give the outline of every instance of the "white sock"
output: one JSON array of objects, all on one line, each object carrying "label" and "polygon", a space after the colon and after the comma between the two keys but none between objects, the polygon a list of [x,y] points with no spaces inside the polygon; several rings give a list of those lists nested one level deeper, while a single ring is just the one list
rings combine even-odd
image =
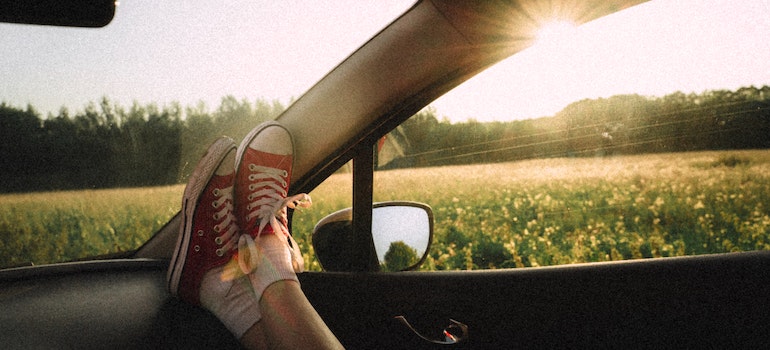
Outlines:
[{"label": "white sock", "polygon": [[248,275],[256,297],[256,300],[260,300],[265,289],[270,285],[278,281],[285,280],[292,280],[298,282],[297,276],[293,267],[291,253],[287,244],[286,238],[279,238],[279,235],[273,234],[266,234],[260,236],[256,243],[259,250],[259,262],[255,270]]},{"label": "white sock", "polygon": [[202,281],[200,292],[200,300],[202,305],[211,312],[234,334],[237,339],[241,338],[245,332],[261,319],[261,313],[249,282],[245,276],[231,280],[224,279],[223,267],[217,267],[206,273]]}]

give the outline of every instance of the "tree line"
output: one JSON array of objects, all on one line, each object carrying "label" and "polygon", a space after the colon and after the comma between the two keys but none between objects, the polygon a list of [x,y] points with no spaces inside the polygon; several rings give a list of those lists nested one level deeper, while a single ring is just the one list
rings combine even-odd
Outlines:
[{"label": "tree line", "polygon": [[222,99],[219,107],[212,111],[203,103],[183,108],[177,103],[161,107],[153,103],[142,105],[135,102],[128,109],[104,97],[98,103],[88,103],[83,111],[72,114],[64,107],[55,115],[49,114],[45,119],[30,105],[23,109],[4,103],[0,104],[0,192],[11,192],[164,185],[183,182],[211,142],[220,135],[227,135],[237,139],[242,138],[255,124],[274,118],[286,108],[277,101],[258,100],[254,103],[228,96]]},{"label": "tree line", "polygon": [[381,167],[394,168],[512,161],[530,158],[552,157],[607,156],[612,155],[709,150],[744,149],[761,149],[770,147],[770,86],[758,88],[751,86],[732,91],[725,90],[707,91],[700,94],[676,92],[662,97],[650,97],[638,95],[619,95],[607,98],[581,100],[568,105],[554,116],[519,121],[482,123],[473,120],[462,123],[450,123],[447,119],[439,120],[435,110],[427,109],[411,118],[388,136],[399,140],[404,154]]},{"label": "tree line", "polygon": [[[391,145],[397,145],[398,153],[381,164],[381,169],[511,161],[537,157],[568,157],[704,150],[769,148],[770,141],[770,87],[757,88],[752,86],[733,91],[721,90],[687,94],[677,92],[661,97],[622,95],[599,99],[587,99],[570,104],[554,116],[519,121],[482,123],[477,121],[454,123],[438,118],[435,109],[428,108],[415,115],[387,136]],[[260,99],[253,102],[226,95],[212,112],[205,104],[183,107],[176,103],[161,107],[153,103],[142,105],[136,102],[126,109],[104,97],[97,103],[88,103],[82,111],[72,114],[65,108],[44,118],[30,105],[20,109],[3,102],[0,106],[0,192],[10,192],[159,185],[182,183],[210,144],[217,136],[227,135],[238,141],[257,124],[274,118],[286,109],[279,102]]]}]

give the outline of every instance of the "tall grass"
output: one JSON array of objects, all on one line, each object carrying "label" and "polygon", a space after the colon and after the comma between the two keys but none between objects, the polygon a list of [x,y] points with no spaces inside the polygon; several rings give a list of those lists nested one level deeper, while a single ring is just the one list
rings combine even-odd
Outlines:
[{"label": "tall grass", "polygon": [[[433,208],[436,220],[434,242],[423,269],[430,270],[520,267],[770,249],[770,151],[743,151],[739,152],[704,152],[594,158],[553,158],[507,163],[380,171],[375,174],[375,201],[408,200],[425,202]],[[136,248],[178,211],[183,185],[153,188],[0,195],[0,267],[30,262],[38,264],[62,261]],[[322,217],[351,204],[351,179],[349,174],[335,174],[312,192],[313,207],[294,213],[292,226],[310,271],[320,269],[309,241],[313,227]]]},{"label": "tall grass", "polygon": [[179,210],[183,186],[168,186],[164,187],[73,191],[0,195],[0,267],[26,264],[42,264],[67,261],[85,257],[134,249],[144,242]]},{"label": "tall grass", "polygon": [[[548,265],[770,249],[770,151],[679,153],[598,158],[554,158],[507,163],[396,170],[377,172],[375,178],[375,200],[413,200],[425,202],[433,208],[436,220],[434,242],[423,269],[428,270],[524,267]],[[313,194],[314,201],[338,202],[350,196],[349,191],[338,191],[336,185],[323,183]],[[294,217],[305,217],[295,225],[295,233],[301,237],[328,210],[316,211],[312,208]]]},{"label": "tall grass", "polygon": [[424,269],[466,269],[535,266],[654,257],[661,257],[770,249],[770,151],[745,151],[741,152],[708,152],[629,156],[605,158],[544,159],[512,163],[438,168],[415,171],[396,171],[377,174],[377,200],[406,198],[425,201],[434,208],[436,221],[435,241]]}]

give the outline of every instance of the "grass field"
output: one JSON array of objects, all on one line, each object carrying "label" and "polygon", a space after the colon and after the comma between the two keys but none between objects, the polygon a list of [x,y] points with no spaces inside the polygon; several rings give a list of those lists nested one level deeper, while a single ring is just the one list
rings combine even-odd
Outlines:
[{"label": "grass field", "polygon": [[180,207],[183,186],[124,189],[71,191],[0,195],[0,267],[31,263],[38,264],[66,261],[84,257],[134,249],[140,245],[167,222]]},{"label": "grass field", "polygon": [[[375,177],[375,200],[416,200],[430,204],[435,212],[435,240],[423,269],[467,269],[536,266],[653,257],[660,257],[766,249],[770,249],[770,151],[745,151],[741,152],[708,152],[665,154],[600,158],[544,159],[507,163],[378,172]],[[320,187],[313,199],[333,196],[333,191]]]},{"label": "grass field", "polygon": [[[436,220],[434,242],[423,270],[518,267],[767,249],[770,245],[770,151],[730,151],[668,154],[603,158],[558,158],[505,163],[376,172],[375,180],[375,201],[408,200],[425,202],[433,208]],[[40,264],[135,248],[168,220],[179,208],[182,185],[154,188],[0,195],[0,267],[29,262]],[[310,270],[320,269],[309,243],[309,236],[315,223],[329,213],[350,205],[350,175],[337,173],[311,193],[315,205],[294,215],[293,228]]]}]

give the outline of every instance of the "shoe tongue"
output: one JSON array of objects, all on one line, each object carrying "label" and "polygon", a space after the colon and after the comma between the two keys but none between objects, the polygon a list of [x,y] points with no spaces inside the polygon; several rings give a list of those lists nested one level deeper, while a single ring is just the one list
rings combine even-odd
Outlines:
[{"label": "shoe tongue", "polygon": [[[285,194],[288,194],[289,183],[291,176],[292,155],[280,155],[258,151],[254,151],[253,158],[255,160],[254,164],[265,167],[279,170],[282,173],[277,176],[284,180],[285,184],[274,179],[261,179],[256,182],[261,182],[265,181],[272,182],[278,187],[283,189]],[[268,189],[271,191],[277,190],[271,186],[260,186],[255,188],[254,192]],[[284,177],[282,171],[286,171],[286,177]]]},{"label": "shoe tongue", "polygon": [[233,171],[232,173],[221,175],[217,174],[213,174],[211,179],[209,182],[209,188],[216,188],[223,189],[232,186],[234,175]]},{"label": "shoe tongue", "polygon": [[[270,181],[274,181],[277,186],[284,189],[284,191],[288,191],[289,181],[291,177],[292,155],[284,155],[265,152],[253,149],[249,149],[244,156],[242,162],[244,167],[243,176],[239,175],[237,181],[245,181],[242,183],[253,183],[247,179],[247,174],[255,174],[244,165],[249,164],[286,171],[286,187],[278,181],[267,179],[260,179],[255,182]],[[253,237],[256,237],[257,233],[261,224],[262,218],[257,217],[253,217],[241,227]],[[262,230],[261,234],[275,234],[274,230],[269,222],[270,218],[266,218],[267,221]],[[253,190],[247,192],[251,193],[269,188],[275,192],[275,188],[265,186],[261,186]],[[243,211],[238,214],[246,217],[249,212]],[[254,198],[251,202],[258,200],[258,198]],[[275,205],[278,205],[278,198]]]},{"label": "shoe tongue", "polygon": [[287,173],[287,184],[291,176],[291,172],[293,157],[291,154],[285,155],[269,153],[257,150],[251,149],[249,153],[249,162],[257,165],[276,169],[285,170]]}]

